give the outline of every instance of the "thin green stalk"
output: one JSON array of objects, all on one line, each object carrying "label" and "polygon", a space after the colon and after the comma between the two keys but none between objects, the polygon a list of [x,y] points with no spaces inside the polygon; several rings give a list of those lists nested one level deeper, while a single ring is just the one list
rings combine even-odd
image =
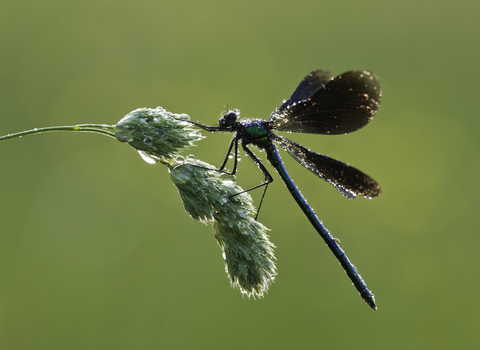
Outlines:
[{"label": "thin green stalk", "polygon": [[66,126],[47,127],[41,128],[34,128],[34,129],[6,135],[0,137],[0,142],[6,140],[20,137],[30,135],[51,132],[69,131],[70,132],[81,132],[96,133],[101,134],[115,138],[115,125],[97,124],[78,124],[80,125]]}]

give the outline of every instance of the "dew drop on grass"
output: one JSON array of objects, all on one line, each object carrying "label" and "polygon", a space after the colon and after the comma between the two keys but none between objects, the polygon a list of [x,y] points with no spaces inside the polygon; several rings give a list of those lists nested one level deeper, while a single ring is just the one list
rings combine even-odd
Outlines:
[{"label": "dew drop on grass", "polygon": [[138,150],[138,152],[144,161],[150,164],[155,164],[156,162],[156,160],[150,156],[145,153],[145,152]]}]

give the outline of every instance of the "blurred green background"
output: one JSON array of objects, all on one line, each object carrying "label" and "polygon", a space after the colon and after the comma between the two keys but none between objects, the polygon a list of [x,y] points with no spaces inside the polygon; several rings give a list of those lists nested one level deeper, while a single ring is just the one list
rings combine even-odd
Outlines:
[{"label": "blurred green background", "polygon": [[[270,236],[276,247],[279,275],[265,298],[251,301],[229,286],[220,250],[209,227],[189,219],[164,166],[146,164],[130,146],[99,135],[62,133],[26,137],[0,143],[0,349],[350,349],[476,349],[480,347],[478,247],[479,170],[478,159],[480,118],[477,106],[480,51],[480,4],[473,1],[251,1],[89,1],[0,1],[0,98],[1,104],[0,135],[43,126],[95,123],[114,124],[134,108],[162,106],[173,113],[188,113],[192,119],[215,126],[224,106],[241,109],[243,117],[267,118],[308,72],[320,68],[339,74],[355,68],[375,71],[383,85],[383,102],[374,120],[362,130],[343,136],[289,135],[296,142],[349,163],[375,178],[383,188],[382,196],[372,200],[361,198],[349,201],[282,152],[288,171],[321,219],[341,244],[376,296],[378,311],[372,311],[361,299],[340,266],[298,207],[273,169],[275,181],[269,188],[259,220],[271,229]],[[190,151],[200,159],[220,166],[231,134],[211,134]],[[263,179],[249,161],[242,161],[237,179],[246,188]]]}]

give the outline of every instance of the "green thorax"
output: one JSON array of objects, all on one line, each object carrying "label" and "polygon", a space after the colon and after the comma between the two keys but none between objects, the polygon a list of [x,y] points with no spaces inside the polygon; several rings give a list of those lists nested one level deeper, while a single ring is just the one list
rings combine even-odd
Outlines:
[{"label": "green thorax", "polygon": [[243,141],[243,144],[253,144],[260,148],[264,148],[271,144],[271,136],[272,138],[271,126],[269,122],[261,120],[256,120],[249,122],[238,122],[236,130],[238,134]]}]

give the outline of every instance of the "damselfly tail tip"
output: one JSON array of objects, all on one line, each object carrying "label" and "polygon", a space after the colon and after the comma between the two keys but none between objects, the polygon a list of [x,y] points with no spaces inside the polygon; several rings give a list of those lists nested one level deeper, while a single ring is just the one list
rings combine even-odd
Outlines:
[{"label": "damselfly tail tip", "polygon": [[366,298],[364,299],[368,306],[369,305],[373,310],[377,310],[377,305],[376,307],[375,300],[372,298]]}]

